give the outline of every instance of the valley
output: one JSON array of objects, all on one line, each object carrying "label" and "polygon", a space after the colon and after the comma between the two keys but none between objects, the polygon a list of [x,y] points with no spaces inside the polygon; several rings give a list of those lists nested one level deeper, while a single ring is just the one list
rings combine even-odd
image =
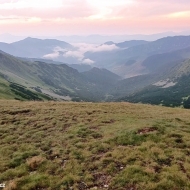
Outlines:
[{"label": "valley", "polygon": [[[189,62],[190,58],[190,36],[175,36],[162,38],[152,42],[140,40],[133,40],[120,43],[115,43],[111,41],[99,45],[85,44],[78,45],[51,39],[44,40],[33,38],[29,38],[16,42],[8,44],[4,43],[0,43],[0,59],[0,69],[1,77],[10,88],[10,83],[22,86],[32,93],[38,94],[37,97],[33,96],[25,96],[15,91],[8,88],[7,99],[12,98],[23,100],[42,100],[38,96],[41,96],[43,100],[48,100],[52,99],[66,101],[86,101],[95,102],[126,101],[138,103],[138,102],[154,104],[175,107],[188,107],[187,102],[189,102],[190,91],[188,87],[190,72]],[[1,93],[0,98],[6,98],[6,94]]]}]

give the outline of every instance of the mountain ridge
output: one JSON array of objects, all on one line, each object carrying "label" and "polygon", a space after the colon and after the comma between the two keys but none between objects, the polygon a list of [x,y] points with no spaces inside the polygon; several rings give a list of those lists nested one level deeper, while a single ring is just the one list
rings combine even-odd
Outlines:
[{"label": "mountain ridge", "polygon": [[[92,82],[90,74],[88,77],[88,81],[86,76],[83,74],[65,64],[55,64],[47,63],[39,61],[31,62],[24,61],[17,58],[6,53],[0,53],[0,69],[1,73],[5,75],[7,80],[25,86],[30,89],[40,89],[41,92],[47,91],[49,95],[56,94],[68,98],[68,96],[76,100],[97,101],[103,100],[105,95],[105,90],[100,83],[96,80]],[[109,79],[113,78],[112,82],[113,81],[118,79],[115,75],[105,69],[101,71],[101,76],[105,76],[108,72],[110,74]],[[111,84],[109,82],[109,86],[106,87],[110,89]]]}]

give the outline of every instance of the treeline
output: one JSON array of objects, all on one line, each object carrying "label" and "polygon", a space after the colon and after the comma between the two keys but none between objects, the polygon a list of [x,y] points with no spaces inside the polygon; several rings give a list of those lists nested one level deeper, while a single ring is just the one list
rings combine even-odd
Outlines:
[{"label": "treeline", "polygon": [[10,85],[9,85],[12,92],[16,95],[20,97],[21,97],[21,99],[28,100],[43,101],[41,100],[45,99],[49,100],[52,99],[47,96],[43,95],[43,94],[39,96],[38,94],[29,90],[25,87],[19,84],[10,82]]}]

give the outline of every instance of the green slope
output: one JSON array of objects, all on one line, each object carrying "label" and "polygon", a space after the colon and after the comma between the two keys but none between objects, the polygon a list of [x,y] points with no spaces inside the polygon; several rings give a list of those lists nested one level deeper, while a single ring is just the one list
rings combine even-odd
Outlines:
[{"label": "green slope", "polygon": [[43,90],[61,95],[65,96],[68,95],[76,95],[73,90],[75,86],[72,82],[72,80],[80,81],[79,77],[77,76],[78,72],[73,69],[72,69],[65,65],[58,65],[48,64],[41,62],[32,62],[22,61],[12,56],[7,54],[1,53],[0,56],[0,66],[1,72],[5,75],[7,80],[13,82],[17,83],[30,88],[35,88],[36,90],[37,86],[42,92]]},{"label": "green slope", "polygon": [[[0,55],[0,67],[1,73],[3,73],[8,81],[19,84],[26,87],[30,89],[34,89],[38,92],[44,93],[56,98],[69,100],[73,99],[78,101],[82,100],[87,101],[98,101],[105,100],[107,92],[106,89],[111,87],[114,82],[118,80],[118,76],[106,70],[99,70],[96,72],[97,78],[95,77],[91,81],[92,77],[86,72],[85,74],[81,73],[65,64],[56,65],[54,64],[50,64],[38,61],[34,62],[28,62],[14,57],[8,54],[1,52]],[[99,78],[100,76],[106,80],[108,76],[110,82],[105,84],[100,84]],[[86,77],[87,74],[89,77]]]},{"label": "green slope", "polygon": [[[139,102],[153,104],[160,104],[166,106],[182,106],[186,108],[189,108],[190,106],[189,102],[190,98],[190,87],[189,83],[190,79],[190,60],[186,60],[186,61],[180,63],[171,69],[162,76],[162,80],[157,82],[156,84],[148,86],[143,89],[124,98],[121,99],[125,101],[135,102]],[[167,86],[167,84],[172,84],[171,86]]]},{"label": "green slope", "polygon": [[38,93],[29,89],[24,86],[20,85],[16,83],[8,82],[8,81],[4,79],[4,75],[0,73],[0,99],[9,99],[26,100],[50,100],[51,98],[47,96],[40,93]]},{"label": "green slope", "polygon": [[11,84],[7,81],[0,75],[0,99],[14,99],[15,98],[15,94],[12,92],[11,91],[9,84]]}]

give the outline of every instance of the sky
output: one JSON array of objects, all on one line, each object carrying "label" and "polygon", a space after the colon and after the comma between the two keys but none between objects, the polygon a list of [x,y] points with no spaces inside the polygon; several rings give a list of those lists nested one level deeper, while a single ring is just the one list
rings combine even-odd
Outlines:
[{"label": "sky", "polygon": [[10,33],[16,35],[54,35],[88,35],[93,34],[112,35],[135,34],[150,34],[171,31],[178,32],[190,30],[190,0],[0,0],[0,33]]}]

